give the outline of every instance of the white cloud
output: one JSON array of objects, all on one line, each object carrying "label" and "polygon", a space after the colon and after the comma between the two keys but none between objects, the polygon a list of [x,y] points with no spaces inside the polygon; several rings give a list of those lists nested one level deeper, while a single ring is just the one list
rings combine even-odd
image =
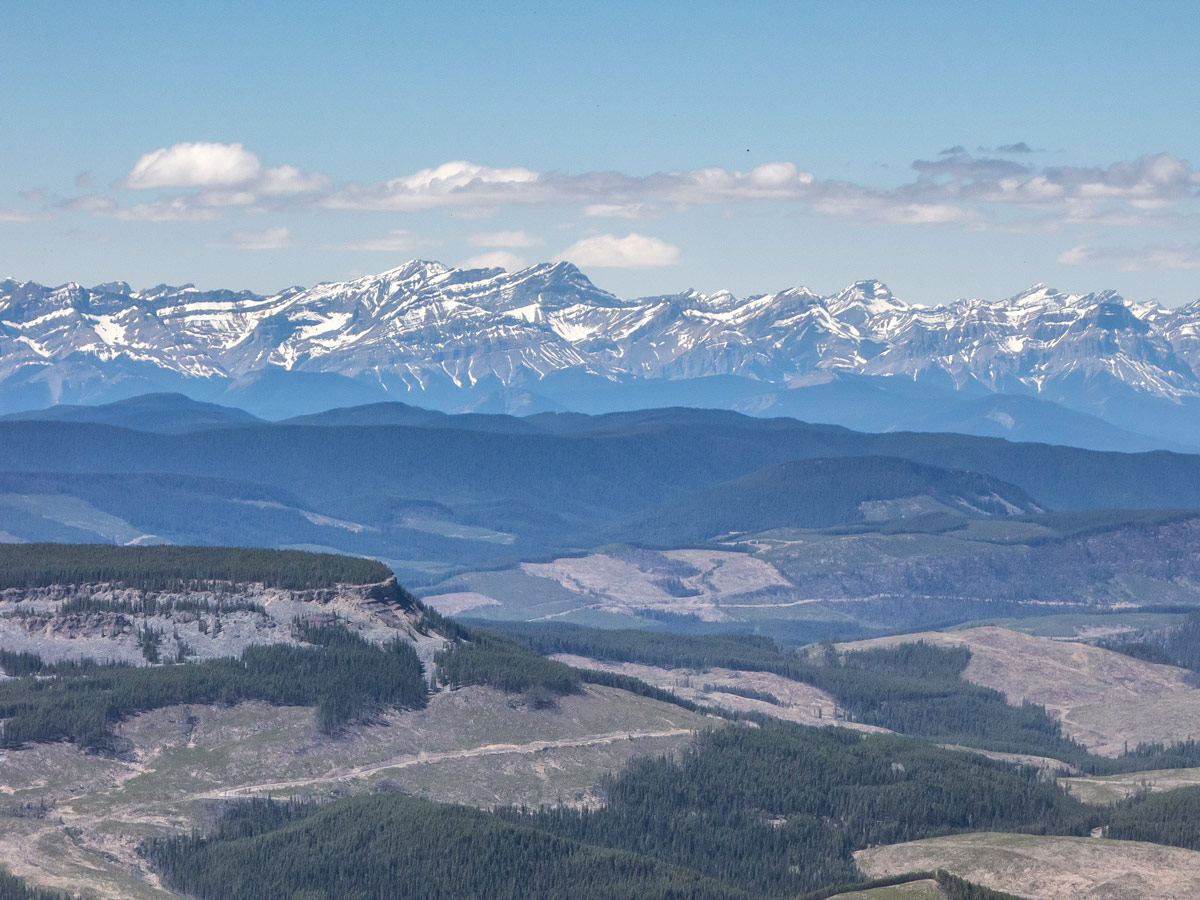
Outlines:
[{"label": "white cloud", "polygon": [[923,203],[897,203],[877,197],[846,196],[825,198],[814,201],[813,208],[816,212],[851,221],[890,224],[928,225],[961,222],[974,218],[970,209],[951,204]]},{"label": "white cloud", "polygon": [[289,229],[282,226],[273,226],[260,231],[236,231],[229,235],[228,241],[214,246],[222,246],[245,250],[257,250],[278,249],[291,246],[293,242]]},{"label": "white cloud", "polygon": [[16,208],[0,208],[0,221],[9,222],[28,222],[46,218],[48,217],[44,214]]},{"label": "white cloud", "polygon": [[325,174],[306,172],[295,166],[264,167],[257,155],[239,143],[227,144],[212,142],[186,142],[158,149],[139,158],[128,175],[117,183],[117,187],[132,189],[179,188],[240,189],[268,195],[307,193],[325,190],[333,183]]},{"label": "white cloud", "polygon": [[811,184],[815,177],[810,173],[799,173],[796,166],[789,162],[775,162],[758,165],[749,172],[749,181],[756,185],[767,188],[786,187],[794,183]]},{"label": "white cloud", "polygon": [[[160,220],[212,218],[226,206],[282,211],[316,208],[408,212],[452,208],[456,217],[481,216],[516,206],[564,207],[594,218],[643,219],[704,205],[777,204],[799,207],[814,214],[863,223],[960,226],[1012,230],[1050,230],[1070,224],[1163,226],[1186,205],[1197,206],[1200,173],[1181,157],[1162,153],[1102,166],[1035,166],[1021,144],[1003,145],[1002,152],[1026,156],[1022,161],[969,154],[960,146],[949,148],[933,160],[915,160],[910,182],[888,187],[819,178],[789,161],[766,162],[745,171],[716,167],[632,175],[607,170],[568,174],[517,167],[493,167],[457,160],[377,182],[335,184],[329,176],[290,165],[266,167],[257,155],[239,143],[191,142],[164,147],[142,156],[118,187],[185,189],[186,195],[108,211],[119,218]],[[474,246],[504,248],[532,247],[538,239],[520,231],[501,231],[467,237]]]},{"label": "white cloud", "polygon": [[252,205],[258,200],[258,196],[251,190],[211,190],[195,194],[188,198],[180,198],[197,207],[207,207],[212,208],[246,206]]},{"label": "white cloud", "polygon": [[344,249],[371,251],[396,252],[406,252],[422,246],[426,246],[430,243],[409,230],[398,229],[380,237],[344,245]]},{"label": "white cloud", "polygon": [[1138,248],[1081,246],[1072,247],[1058,256],[1057,262],[1070,265],[1081,265],[1099,263],[1115,264],[1124,271],[1139,271],[1149,269],[1178,269],[1183,270],[1200,269],[1200,244],[1179,242],[1172,242]]},{"label": "white cloud", "polygon": [[421,170],[416,173],[394,180],[413,191],[418,189],[444,191],[476,184],[518,184],[531,182],[537,179],[538,173],[522,168],[493,168],[477,165],[464,161],[452,161],[434,168]]},{"label": "white cloud", "polygon": [[654,237],[633,233],[621,238],[609,233],[581,239],[557,255],[556,261],[566,260],[584,267],[645,268],[674,265],[678,262],[679,248]]},{"label": "white cloud", "polygon": [[526,267],[526,260],[510,251],[498,250],[477,255],[462,261],[456,266],[463,269],[499,267],[509,271],[515,271]]},{"label": "white cloud", "polygon": [[641,203],[608,204],[602,203],[587,205],[583,211],[585,216],[630,219],[640,219],[661,216],[661,209]]},{"label": "white cloud", "polygon": [[141,157],[120,185],[127,188],[140,189],[168,187],[225,187],[245,184],[259,177],[263,169],[258,157],[239,143],[225,144],[210,142],[188,142],[158,149]]},{"label": "white cloud", "polygon": [[330,208],[408,211],[457,205],[482,206],[512,201],[530,202],[524,199],[542,176],[538,173],[524,168],[492,168],[461,161],[455,161],[383,182],[364,185],[350,184],[325,201]]},{"label": "white cloud", "polygon": [[812,192],[816,177],[787,162],[763,164],[746,173],[713,167],[699,170],[630,176],[614,172],[593,172],[576,175],[541,173],[522,168],[488,168],[461,160],[382,182],[348,185],[332,193],[323,203],[330,208],[408,211],[446,207],[480,207],[518,205],[584,205],[596,209],[612,209],[650,202],[687,206],[699,203],[734,202],[800,198]]},{"label": "white cloud", "polygon": [[292,165],[284,165],[277,167],[265,169],[255,187],[262,193],[270,195],[281,194],[309,193],[324,190],[332,184],[332,179],[325,174],[306,172]]},{"label": "white cloud", "polygon": [[542,239],[531,235],[522,230],[509,230],[493,232],[472,234],[468,236],[468,241],[475,246],[486,247],[527,248],[543,243]]},{"label": "white cloud", "polygon": [[164,198],[151,202],[116,209],[112,214],[117,219],[133,221],[202,221],[216,218],[215,210],[196,205],[185,198]]},{"label": "white cloud", "polygon": [[[1119,202],[1141,209],[1155,208],[1176,201],[1195,198],[1200,175],[1187,161],[1169,154],[1158,154],[1102,167],[1053,166],[1018,177],[1014,173],[1003,177],[992,177],[980,171],[956,188],[964,199],[989,203],[1011,203],[1024,205],[1093,206],[1102,201]],[[965,172],[975,165],[995,162],[990,160],[959,162]]]}]

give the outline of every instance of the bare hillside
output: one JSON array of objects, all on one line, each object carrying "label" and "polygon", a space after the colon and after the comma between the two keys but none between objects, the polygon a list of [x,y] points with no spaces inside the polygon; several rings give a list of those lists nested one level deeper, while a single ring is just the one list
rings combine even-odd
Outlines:
[{"label": "bare hillside", "polygon": [[866,849],[855,854],[856,862],[868,875],[877,876],[940,868],[987,887],[1036,900],[1188,900],[1200,895],[1200,852],[1146,843],[1088,838],[1050,837],[996,833],[971,833]]},{"label": "bare hillside", "polygon": [[971,650],[971,659],[964,674],[969,681],[1001,691],[1013,705],[1026,701],[1042,705],[1061,722],[1066,733],[1099,755],[1115,756],[1141,742],[1177,742],[1200,734],[1200,690],[1188,683],[1186,670],[1137,660],[1123,654],[1077,642],[1056,641],[996,627],[985,627],[946,632],[929,632],[880,638],[840,645],[840,649],[851,650],[921,641],[940,646],[963,646]]},{"label": "bare hillside", "polygon": [[373,724],[355,726],[337,740],[316,731],[312,709],[251,702],[232,707],[210,706],[169,707],[134,717],[119,727],[129,749],[118,758],[87,754],[71,743],[40,744],[4,753],[0,772],[0,864],[38,885],[75,891],[84,888],[103,900],[168,897],[134,852],[138,842],[151,836],[206,827],[226,799],[260,796],[329,798],[367,791],[399,790],[441,801],[484,807],[513,804],[595,805],[599,780],[636,756],[674,753],[711,720],[679,708],[605,687],[589,687],[584,694],[563,697],[556,708],[535,709],[491,688],[475,687],[435,694],[426,709],[389,713]]}]

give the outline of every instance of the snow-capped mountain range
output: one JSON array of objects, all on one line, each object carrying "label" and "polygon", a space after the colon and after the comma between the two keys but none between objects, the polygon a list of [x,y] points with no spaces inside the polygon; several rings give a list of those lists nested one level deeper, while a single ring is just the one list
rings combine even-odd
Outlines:
[{"label": "snow-capped mountain range", "polygon": [[0,281],[0,408],[10,410],[62,402],[95,402],[150,389],[179,389],[206,398],[270,381],[277,393],[289,384],[341,384],[347,391],[444,407],[466,406],[498,391],[510,407],[546,393],[545,406],[570,405],[564,384],[600,387],[664,381],[737,385],[738,403],[709,403],[775,409],[780,393],[862,376],[887,389],[902,382],[940,392],[1024,394],[1101,415],[1138,398],[1184,407],[1200,401],[1200,301],[1178,309],[1127,301],[1114,293],[1066,294],[1038,285],[1004,301],[962,300],[925,308],[899,300],[880,281],[862,281],[828,297],[801,287],[746,298],[693,292],[625,300],[599,288],[570,263],[542,264],[511,273],[501,269],[461,270],[426,261],[413,261],[381,274],[261,296],[252,293],[165,286],[135,292],[125,283],[47,287],[32,282]]}]

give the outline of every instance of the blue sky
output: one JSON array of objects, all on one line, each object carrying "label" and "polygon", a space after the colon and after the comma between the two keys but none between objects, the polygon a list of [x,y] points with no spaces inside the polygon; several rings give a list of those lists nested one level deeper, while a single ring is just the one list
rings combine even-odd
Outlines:
[{"label": "blue sky", "polygon": [[1200,297],[1200,82],[1193,73],[1199,18],[1189,3],[499,3],[69,3],[5,3],[5,47],[0,59],[0,274],[50,283],[127,280],[136,286],[183,282],[266,291],[382,270],[413,257],[513,267],[542,260],[572,258],[601,286],[627,296],[724,287],[744,295],[802,283],[826,293],[860,278],[879,277],[913,302],[1007,296],[1038,280],[1075,292],[1115,287],[1131,299],[1183,303]]}]

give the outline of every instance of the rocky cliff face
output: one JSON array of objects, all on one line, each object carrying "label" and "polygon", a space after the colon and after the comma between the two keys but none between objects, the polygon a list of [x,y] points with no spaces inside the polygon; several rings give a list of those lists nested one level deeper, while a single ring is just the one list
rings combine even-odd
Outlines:
[{"label": "rocky cliff face", "polygon": [[298,644],[291,627],[296,620],[318,625],[338,621],[378,644],[398,638],[413,641],[426,664],[443,642],[443,637],[419,628],[420,611],[393,579],[374,585],[344,585],[328,589],[297,591],[254,585],[228,585],[181,591],[151,591],[130,589],[118,584],[61,585],[0,591],[0,646],[9,651],[35,653],[48,662],[86,659],[144,665],[157,662],[239,656],[247,646],[284,643]]}]

